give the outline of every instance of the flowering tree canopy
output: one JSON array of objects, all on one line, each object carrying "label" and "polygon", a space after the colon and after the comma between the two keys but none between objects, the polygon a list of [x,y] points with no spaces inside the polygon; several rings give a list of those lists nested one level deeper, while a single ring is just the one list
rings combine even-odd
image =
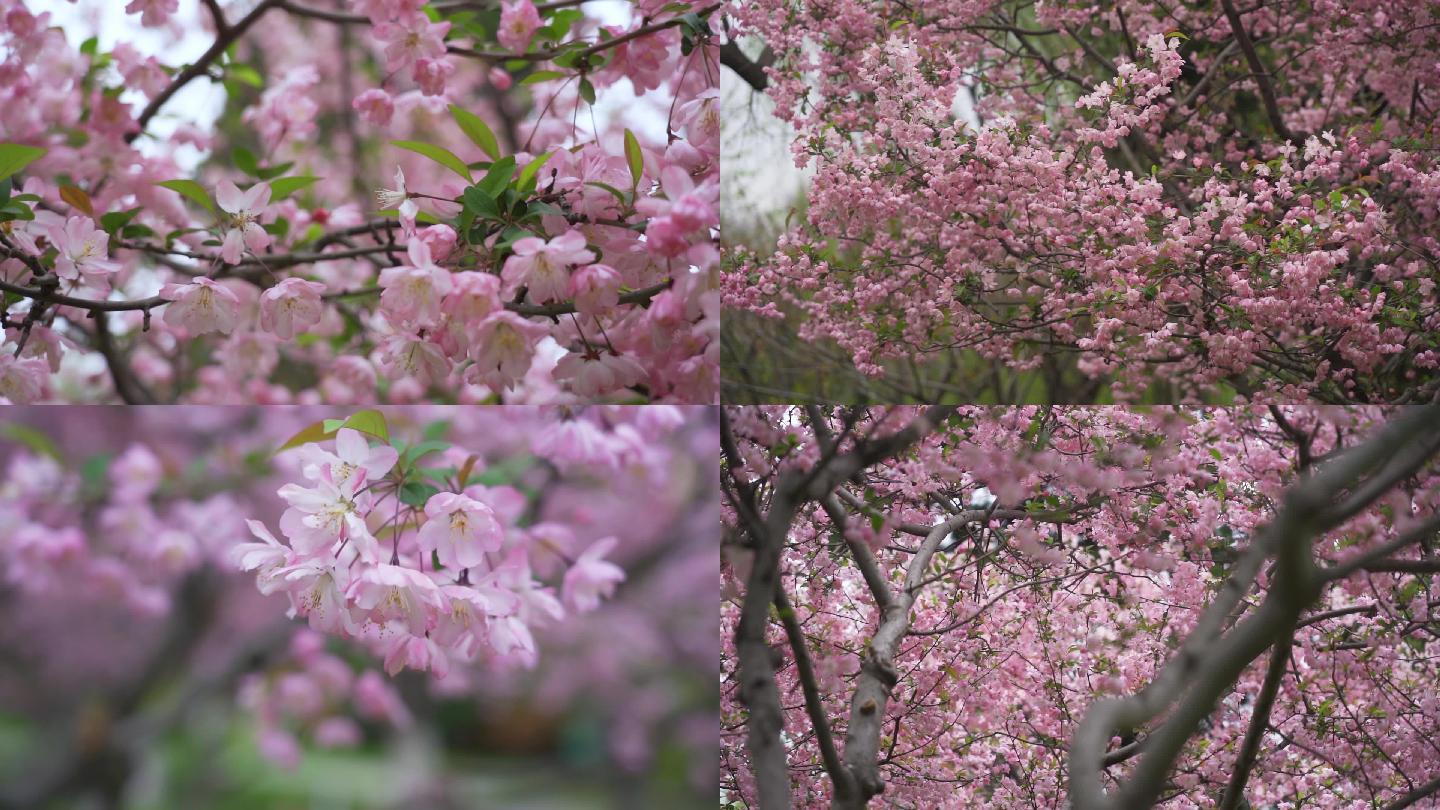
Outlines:
[{"label": "flowering tree canopy", "polygon": [[1338,2],[1197,3],[826,0],[761,0],[734,8],[743,39],[725,44],[722,57],[741,79],[766,92],[796,133],[792,153],[815,170],[807,207],[771,254],[740,250],[724,272],[725,305],[773,317],[798,317],[801,339],[833,341],[865,372],[881,374],[888,362],[963,354],[976,363],[997,364],[1014,378],[1043,380],[1046,401],[1096,401],[1102,397],[1224,401],[1266,393],[1331,402],[1426,401],[1440,389],[1439,186],[1434,121],[1440,106],[1440,78],[1432,58],[1440,42],[1434,3]]},{"label": "flowering tree canopy", "polygon": [[[111,47],[69,36],[43,2],[3,0],[0,4],[0,394],[4,401],[246,402],[515,401],[714,402],[718,383],[718,115],[715,104],[719,64],[710,21],[718,5],[650,1],[599,10],[577,0],[551,2],[204,0],[187,24],[176,0],[136,0],[125,7],[135,22],[178,44],[188,24],[208,26],[210,46],[186,65],[123,40]],[[213,130],[179,99],[202,82],[223,86],[226,102]],[[204,158],[197,170],[179,159],[186,150]]]},{"label": "flowering tree canopy", "polygon": [[1387,807],[1432,806],[1440,794],[1440,707],[1436,696],[1440,507],[1440,411],[1434,405],[1412,411],[1304,406],[1201,410],[1096,408],[726,409],[722,429],[727,514],[723,582],[722,800],[739,807],[861,807],[878,795],[894,807],[1152,807]]},{"label": "flowering tree canopy", "polygon": [[[335,412],[328,408],[9,408],[0,430],[0,599],[8,617],[0,631],[0,807],[103,803],[116,806],[163,770],[169,806],[275,806],[256,785],[328,753],[363,748],[377,769],[404,740],[446,747],[523,755],[546,747],[589,751],[570,764],[599,778],[660,791],[675,803],[713,797],[718,758],[715,728],[718,593],[714,585],[719,518],[714,408],[651,406],[456,408],[430,406]],[[348,807],[471,805],[441,751],[401,757],[405,777]],[[223,718],[266,779],[244,777],[233,764],[166,753],[203,750],[216,717]]]}]

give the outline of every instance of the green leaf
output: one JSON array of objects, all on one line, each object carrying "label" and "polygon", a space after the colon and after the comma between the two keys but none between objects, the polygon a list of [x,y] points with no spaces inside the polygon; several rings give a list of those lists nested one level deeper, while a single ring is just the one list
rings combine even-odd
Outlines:
[{"label": "green leaf", "polygon": [[113,234],[127,226],[136,215],[143,209],[137,207],[126,211],[117,211],[104,214],[100,219],[101,228],[108,233]]},{"label": "green leaf", "polygon": [[596,92],[592,83],[586,78],[582,77],[579,83],[579,96],[588,104],[593,105],[596,100]]},{"label": "green leaf", "polygon": [[46,154],[48,150],[43,148],[11,143],[0,143],[0,178],[5,178],[15,174],[30,163]]},{"label": "green leaf", "polygon": [[441,147],[421,142],[409,141],[391,141],[391,145],[399,147],[425,156],[457,173],[468,182],[473,182],[469,170],[465,162],[449,151]]},{"label": "green leaf", "polygon": [[263,87],[264,82],[262,76],[255,68],[245,64],[232,63],[226,66],[225,71],[226,78],[231,78],[255,88]]},{"label": "green leaf", "polygon": [[548,70],[546,71],[536,71],[528,75],[518,83],[522,85],[529,85],[562,78],[567,77],[566,73],[559,71]]},{"label": "green leaf", "polygon": [[586,184],[606,191],[614,196],[623,204],[628,203],[627,195],[623,192],[608,184],[598,181],[589,181]]},{"label": "green leaf", "polygon": [[256,156],[249,150],[243,147],[235,147],[232,151],[232,158],[237,168],[246,173],[253,176],[257,175],[258,169],[258,164]]},{"label": "green leaf", "polygon": [[282,200],[298,191],[316,183],[320,178],[313,176],[294,176],[279,178],[270,182],[272,202]]},{"label": "green leaf", "polygon": [[438,487],[417,481],[408,481],[399,489],[399,498],[402,503],[410,506],[423,507],[430,497],[439,493]]},{"label": "green leaf", "polygon": [[441,441],[426,441],[415,445],[407,449],[404,454],[405,464],[412,464],[420,458],[431,453],[446,451],[451,446],[449,442]]},{"label": "green leaf", "polygon": [[175,191],[199,204],[211,212],[215,212],[215,205],[211,200],[207,191],[198,183],[192,180],[182,179],[161,181],[157,185]]},{"label": "green leaf", "polygon": [[293,162],[287,162],[279,165],[258,168],[255,174],[260,180],[270,180],[282,176],[294,166]]},{"label": "green leaf", "polygon": [[310,443],[326,440],[329,436],[325,428],[325,422],[321,421],[309,425],[292,436],[276,450],[276,453]]},{"label": "green leaf", "polygon": [[461,195],[466,210],[483,218],[497,218],[500,212],[495,200],[487,194],[478,186],[471,186]]},{"label": "green leaf", "polygon": [[484,178],[475,185],[490,198],[496,198],[509,183],[515,172],[516,162],[514,156],[506,156],[494,162]]},{"label": "green leaf", "polygon": [[501,155],[497,139],[490,127],[478,116],[451,103],[449,110],[464,133],[487,155],[493,160],[498,160]]},{"label": "green leaf", "polygon": [[362,410],[345,419],[344,426],[372,435],[386,442],[390,441],[387,424],[383,414],[375,410]]},{"label": "green leaf", "polygon": [[539,171],[552,156],[554,152],[545,152],[532,159],[519,173],[516,179],[515,185],[523,194],[535,188],[532,184]]},{"label": "green leaf", "polygon": [[632,192],[639,187],[643,173],[644,165],[644,157],[639,143],[633,132],[627,128],[624,132],[624,148],[632,179]]},{"label": "green leaf", "polygon": [[17,423],[0,424],[0,436],[23,445],[33,452],[39,455],[47,456],[57,461],[63,461],[62,457],[57,447],[47,434],[29,426]]},{"label": "green leaf", "polygon": [[113,456],[107,452],[88,457],[82,464],[80,470],[83,491],[87,497],[92,499],[97,497],[104,492],[109,467]]},{"label": "green leaf", "polygon": [[278,452],[305,444],[331,439],[342,428],[350,428],[374,436],[388,443],[389,439],[388,427],[384,415],[374,410],[362,410],[343,420],[327,419],[311,424],[295,434],[277,449]]}]

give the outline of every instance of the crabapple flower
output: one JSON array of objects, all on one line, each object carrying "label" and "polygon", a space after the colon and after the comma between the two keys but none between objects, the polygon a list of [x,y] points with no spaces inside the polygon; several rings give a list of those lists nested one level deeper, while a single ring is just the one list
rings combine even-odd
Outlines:
[{"label": "crabapple flower", "polygon": [[617,584],[626,578],[623,570],[602,558],[613,550],[618,542],[616,538],[610,537],[595,542],[581,554],[565,574],[562,593],[565,604],[579,612],[588,612],[597,608],[602,598],[611,596]]},{"label": "crabapple flower", "polygon": [[260,297],[260,327],[281,338],[288,339],[321,321],[322,307],[321,295],[325,290],[325,284],[297,278],[289,278],[268,289]]},{"label": "crabapple flower", "polygon": [[364,121],[374,126],[385,127],[389,125],[395,112],[394,101],[388,92],[378,88],[371,88],[357,96],[352,103],[352,109],[358,113]]},{"label": "crabapple flower", "polygon": [[433,262],[428,244],[423,239],[415,238],[410,241],[407,250],[411,265],[388,268],[381,272],[379,282],[382,288],[381,303],[383,309],[400,320],[431,324],[440,317],[442,298],[451,291],[450,273]]},{"label": "crabapple flower", "polygon": [[604,351],[593,351],[581,353],[569,353],[557,362],[553,375],[556,380],[566,382],[572,391],[581,397],[595,397],[641,383],[646,377],[646,371],[640,363],[627,355]]},{"label": "crabapple flower", "polygon": [[216,190],[216,202],[226,214],[221,223],[224,233],[221,255],[222,260],[230,264],[238,263],[245,247],[254,252],[260,252],[272,242],[271,237],[258,222],[271,194],[268,183],[258,183],[242,193],[233,182],[226,180],[218,184]]},{"label": "crabapple flower", "polygon": [[435,583],[419,571],[393,564],[380,564],[366,568],[351,582],[347,595],[360,610],[368,612],[369,621],[380,624],[396,621],[404,625],[411,634],[424,635],[432,618],[442,607],[440,592]]},{"label": "crabapple flower", "polygon": [[141,13],[141,25],[148,27],[157,27],[165,24],[178,9],[178,0],[131,0],[124,10],[129,14]]},{"label": "crabapple flower", "polygon": [[504,541],[504,533],[491,508],[487,505],[461,494],[441,492],[429,498],[425,506],[426,522],[417,533],[417,540],[421,549],[427,553],[435,551],[440,563],[448,568],[468,568],[479,565],[485,558],[485,552],[499,551]]},{"label": "crabapple flower", "polygon": [[94,227],[93,221],[85,217],[70,217],[63,226],[51,229],[49,235],[58,252],[55,262],[56,275],[69,281],[91,280],[97,277],[102,280],[120,269],[119,264],[107,258],[109,234]]},{"label": "crabapple flower", "polygon": [[449,672],[449,659],[447,653],[439,647],[436,641],[427,636],[413,636],[399,638],[386,656],[384,664],[387,673],[394,675],[404,668],[410,668],[423,671],[431,671],[437,679],[443,679]]},{"label": "crabapple flower", "polygon": [[426,57],[421,57],[415,61],[413,69],[412,78],[421,89],[422,93],[427,96],[439,96],[444,94],[447,80],[455,71],[455,66],[450,60],[443,58],[433,59]]},{"label": "crabapple flower", "polygon": [[193,277],[191,284],[165,284],[160,291],[160,296],[171,302],[165,307],[164,320],[167,324],[184,329],[193,336],[213,331],[228,335],[236,327],[240,298],[232,291],[209,277]]},{"label": "crabapple flower", "polygon": [[516,2],[502,2],[498,36],[499,43],[506,49],[515,53],[525,53],[534,35],[541,25],[541,21],[538,11],[530,0],[516,0]]},{"label": "crabapple flower", "polygon": [[363,434],[351,428],[341,428],[335,435],[335,452],[331,453],[314,444],[307,444],[298,448],[303,462],[302,473],[311,481],[327,480],[338,486],[344,486],[354,481],[377,481],[392,469],[398,459],[398,452],[394,447],[383,444],[372,447]]},{"label": "crabapple flower", "polygon": [[246,524],[250,531],[260,542],[248,542],[235,545],[229,551],[230,559],[240,570],[257,573],[257,584],[261,594],[270,594],[285,586],[282,580],[283,569],[292,562],[290,550],[279,542],[260,521],[247,519]]},{"label": "crabapple flower", "polygon": [[10,404],[30,404],[45,395],[48,376],[46,364],[43,360],[25,357],[20,358],[14,357],[14,350],[7,345],[0,343],[0,399]]},{"label": "crabapple flower", "polygon": [[401,221],[407,232],[413,231],[415,224],[415,217],[418,212],[418,206],[408,195],[403,170],[397,166],[395,176],[395,189],[379,189],[375,192],[381,209],[386,210],[394,209],[398,211]]},{"label": "crabapple flower", "polygon": [[398,333],[389,336],[382,341],[378,354],[379,365],[389,374],[398,378],[413,378],[423,385],[440,383],[450,375],[450,363],[441,347],[430,341],[411,333]]},{"label": "crabapple flower", "polygon": [[512,387],[528,372],[534,356],[536,343],[548,332],[545,328],[505,309],[487,316],[475,330],[470,349],[470,357],[475,363],[465,370],[468,377],[498,392]]},{"label": "crabapple flower", "polygon": [[277,493],[290,505],[280,518],[280,528],[290,540],[296,552],[306,557],[327,551],[334,543],[345,540],[355,540],[361,549],[374,544],[364,520],[370,505],[370,497],[362,490],[367,477],[362,468],[340,482],[321,478],[312,489],[293,484],[284,485]]},{"label": "crabapple flower", "polygon": [[422,57],[435,58],[443,57],[446,52],[444,39],[451,26],[450,22],[432,23],[422,14],[418,13],[404,16],[395,22],[387,22],[374,26],[375,35],[386,43],[385,53],[387,70],[395,71]]},{"label": "crabapple flower", "polygon": [[540,303],[564,300],[570,281],[567,267],[595,261],[595,254],[587,249],[584,234],[572,229],[548,241],[535,237],[523,238],[514,243],[512,256],[507,258],[502,273],[505,297],[512,296],[522,286],[526,287],[529,298]]},{"label": "crabapple flower", "polygon": [[619,302],[619,291],[622,281],[620,273],[610,266],[602,264],[590,264],[576,270],[570,277],[567,293],[574,301],[576,308],[581,314],[597,316],[617,306]]}]

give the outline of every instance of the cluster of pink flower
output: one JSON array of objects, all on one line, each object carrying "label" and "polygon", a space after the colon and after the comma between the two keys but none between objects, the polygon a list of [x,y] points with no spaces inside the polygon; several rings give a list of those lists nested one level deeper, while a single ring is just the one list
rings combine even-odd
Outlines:
[{"label": "cluster of pink flower", "polygon": [[[161,460],[147,447],[137,443],[111,461],[99,455],[91,463],[90,478],[65,468],[51,455],[24,453],[12,457],[0,486],[0,580],[31,594],[82,591],[148,616],[163,615],[170,607],[174,585],[182,576],[223,558],[230,545],[244,537],[236,502],[224,493],[199,500],[162,496],[158,492],[164,474]],[[92,514],[94,531],[75,517],[82,514]]]},{"label": "cluster of pink flower", "polygon": [[[800,695],[803,680],[813,677],[819,699],[786,701],[783,723],[796,805],[821,806],[833,795],[820,745],[806,725],[806,707],[819,707],[835,725],[859,715],[855,686],[876,661],[877,625],[901,611],[878,603],[874,582],[915,598],[890,671],[898,674],[878,712],[888,741],[880,748],[886,800],[921,807],[1059,805],[1068,796],[1066,764],[1053,753],[1073,740],[1077,723],[1097,698],[1139,692],[1174,653],[1285,498],[1303,455],[1325,458],[1373,433],[1388,415],[1377,407],[1261,406],[1209,409],[963,408],[899,457],[863,469],[840,484],[835,509],[809,503],[787,529],[778,569],[814,673],[802,675],[777,628],[766,638],[790,659],[774,673],[781,695]],[[1434,774],[1440,718],[1431,688],[1440,664],[1415,636],[1436,622],[1432,556],[1419,542],[1400,553],[1407,561],[1329,582],[1295,636],[1293,672],[1278,693],[1246,796],[1275,806],[1301,800],[1338,807],[1395,799]],[[902,429],[921,409],[874,409],[858,425],[826,411],[823,438],[790,407],[730,408],[726,417],[744,465],[731,464],[736,479],[769,487],[782,472],[807,470],[850,449],[845,434],[876,438]],[[1259,660],[1229,688],[1173,770],[1175,801],[1205,806],[1225,789],[1266,673]],[[1440,471],[1433,462],[1336,530],[1305,544],[1319,566],[1332,566],[1392,542],[1440,513]],[[754,803],[753,761],[745,749],[736,631],[756,552],[744,542],[726,542],[722,558],[722,717],[736,720],[722,735],[723,788],[731,797]],[[918,551],[931,529],[974,508],[995,507],[990,517],[967,521],[926,562]],[[870,556],[833,551],[839,536],[867,544]],[[1257,605],[1277,576],[1269,565],[1252,596]],[[727,505],[727,518],[743,537],[744,519]],[[1292,436],[1307,437],[1303,454],[1295,449]],[[901,592],[908,571],[919,584]]]},{"label": "cluster of pink flower", "polygon": [[1433,281],[1440,202],[1434,132],[1424,111],[1440,82],[1425,54],[1440,46],[1431,8],[1375,2],[1318,4],[1292,16],[1248,5],[1229,15],[1209,6],[1163,10],[1145,2],[1020,4],[1017,17],[989,2],[963,3],[942,10],[918,9],[882,24],[872,3],[766,0],[734,9],[742,31],[770,48],[763,90],[796,130],[792,151],[815,169],[805,210],[769,255],[741,253],[723,276],[726,304],[800,325],[802,341],[834,341],[868,374],[883,375],[891,362],[968,353],[1023,374],[1052,359],[1126,398],[1156,386],[1192,398],[1241,392],[1351,402],[1409,400],[1417,382],[1431,395],[1440,385],[1440,310]]},{"label": "cluster of pink flower", "polygon": [[[194,78],[123,42],[107,52],[21,0],[0,0],[0,148],[27,150],[0,193],[0,279],[21,292],[1,309],[0,399],[21,404],[50,398],[206,402],[414,402],[438,393],[462,401],[652,400],[713,403],[718,393],[719,59],[710,20],[717,8],[641,2],[623,23],[605,25],[578,8],[508,1],[490,32],[462,8],[410,0],[364,0],[342,21],[299,5],[263,2],[244,17],[223,5],[195,10],[236,55],[204,76],[223,76],[234,102],[230,123],[210,134],[187,122],[162,135],[152,123],[176,90]],[[505,209],[479,227],[462,206],[476,166],[531,173],[503,188]],[[364,149],[381,149],[390,137],[417,150],[385,153],[397,181],[379,194],[380,213],[368,219],[355,191],[370,182],[351,176]],[[175,0],[135,0],[125,8],[148,27],[183,23]],[[318,149],[315,138],[325,117],[357,115],[360,122],[340,152]],[[181,180],[180,146],[211,154],[204,177]],[[665,115],[583,114],[589,105],[616,110],[635,98]],[[372,63],[384,77],[378,87],[349,87]],[[524,78],[526,113],[501,94]],[[238,144],[251,142],[241,125],[267,145],[262,159]],[[334,47],[340,60],[315,59],[317,47]],[[274,67],[269,80],[250,64]],[[272,377],[293,365],[306,373]],[[292,165],[314,175],[285,176]]]},{"label": "cluster of pink flower", "polygon": [[533,666],[538,656],[531,628],[563,619],[566,611],[592,611],[624,578],[623,570],[602,558],[616,545],[613,538],[596,541],[570,562],[561,582],[559,599],[532,575],[532,555],[568,553],[551,538],[557,526],[521,526],[527,500],[514,488],[469,482],[477,460],[454,448],[445,452],[458,464],[455,473],[430,480],[451,484],[452,492],[418,482],[394,446],[372,445],[361,432],[344,427],[335,435],[333,452],[313,443],[300,446],[304,484],[288,483],[277,492],[288,505],[278,524],[288,543],[280,543],[260,521],[247,521],[258,541],[235,546],[232,557],[243,570],[255,572],[261,593],[286,593],[295,614],[306,618],[313,629],[360,641],[384,655],[387,672],[409,667],[445,676],[454,660]]},{"label": "cluster of pink flower", "polygon": [[345,660],[325,651],[325,637],[311,631],[301,631],[292,636],[287,657],[264,671],[248,674],[239,686],[239,705],[252,713],[257,725],[257,743],[262,756],[284,767],[295,767],[300,761],[302,738],[322,748],[353,747],[361,742],[364,735],[359,719],[391,728],[406,729],[413,721],[409,711],[393,686],[377,672],[369,669],[357,675]]}]

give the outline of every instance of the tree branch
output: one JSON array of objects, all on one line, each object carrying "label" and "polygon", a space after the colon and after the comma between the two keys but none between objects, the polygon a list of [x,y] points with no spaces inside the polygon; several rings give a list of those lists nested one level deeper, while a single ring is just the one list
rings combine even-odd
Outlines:
[{"label": "tree branch", "polygon": [[1228,22],[1257,83],[1269,121],[1277,134],[1288,141],[1292,139],[1292,135],[1286,126],[1279,110],[1270,74],[1259,56],[1239,14],[1230,0],[1220,0]]},{"label": "tree branch", "polygon": [[721,64],[730,69],[757,92],[764,92],[768,86],[768,75],[765,70],[774,63],[776,56],[767,44],[758,59],[753,60],[745,54],[736,41],[732,39],[720,46]]},{"label": "tree branch", "polygon": [[277,5],[278,0],[262,0],[252,11],[239,21],[217,32],[215,43],[193,63],[176,75],[161,93],[150,101],[137,119],[138,129],[125,135],[125,141],[130,144],[141,134],[148,123],[176,93],[192,80],[207,73],[212,63],[216,61],[232,43],[238,39],[269,10]]},{"label": "tree branch", "polygon": [[[1070,796],[1077,810],[1117,807],[1145,807],[1154,804],[1163,789],[1167,775],[1182,747],[1222,694],[1255,658],[1273,644],[1292,633],[1300,613],[1314,601],[1328,578],[1315,569],[1310,547],[1314,538],[1334,527],[1339,513],[1322,509],[1342,492],[1355,490],[1357,482],[1394,477],[1402,471],[1386,464],[1404,449],[1440,433],[1440,405],[1414,409],[1393,420],[1368,441],[1341,454],[1290,488],[1274,520],[1257,532],[1255,543],[1242,554],[1233,572],[1175,656],[1165,663],[1149,685],[1133,696],[1097,701],[1087,712],[1074,735],[1070,751]],[[1101,762],[1113,730],[1137,728],[1178,703],[1160,727],[1149,735],[1144,755],[1119,790],[1109,795],[1104,791]],[[1228,632],[1222,630],[1270,555],[1278,557],[1271,586],[1260,606]],[[1427,460],[1406,454],[1410,474]],[[1382,492],[1361,488],[1379,498]]]},{"label": "tree branch", "polygon": [[1240,748],[1235,767],[1217,810],[1236,810],[1243,798],[1244,788],[1251,772],[1268,724],[1280,684],[1285,676],[1293,645],[1292,640],[1287,637],[1276,646],[1272,653],[1266,676],[1252,711],[1250,722]]},{"label": "tree branch", "polygon": [[807,650],[804,636],[793,607],[789,602],[782,586],[777,587],[774,602],[789,642],[793,654],[807,714],[814,729],[823,764],[834,785],[837,797],[851,793],[850,778],[840,759],[818,690],[814,670]]}]

